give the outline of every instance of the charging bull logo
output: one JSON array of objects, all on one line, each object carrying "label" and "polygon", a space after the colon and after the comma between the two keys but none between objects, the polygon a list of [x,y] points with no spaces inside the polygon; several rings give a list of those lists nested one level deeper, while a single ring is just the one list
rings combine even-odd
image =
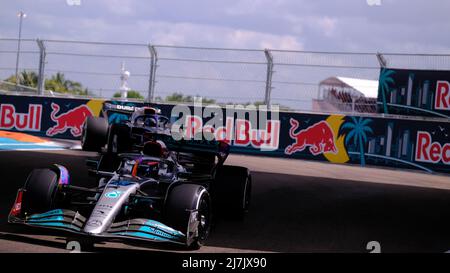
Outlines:
[{"label": "charging bull logo", "polygon": [[82,126],[84,122],[88,116],[93,116],[93,114],[88,106],[82,105],[72,109],[65,113],[61,113],[57,116],[60,111],[60,106],[55,103],[51,103],[52,110],[51,117],[52,121],[56,122],[56,125],[50,128],[46,132],[47,136],[53,136],[57,134],[61,134],[65,132],[70,129],[71,134],[75,137],[81,136],[82,130]]},{"label": "charging bull logo", "polygon": [[305,129],[295,132],[299,127],[299,122],[296,120],[291,118],[290,121],[291,127],[289,132],[289,136],[296,142],[286,147],[285,154],[290,155],[294,153],[299,152],[305,150],[308,146],[311,154],[316,155],[324,153],[330,153],[337,154],[337,149],[335,145],[335,140],[334,136],[333,131],[329,125],[326,121],[321,121],[312,125]]}]

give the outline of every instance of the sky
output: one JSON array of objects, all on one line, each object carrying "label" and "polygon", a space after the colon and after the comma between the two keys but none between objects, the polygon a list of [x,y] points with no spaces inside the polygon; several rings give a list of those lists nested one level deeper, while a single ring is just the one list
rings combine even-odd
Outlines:
[{"label": "sky", "polygon": [[[112,41],[161,44],[221,47],[286,49],[293,50],[372,51],[438,53],[449,53],[450,37],[447,33],[450,29],[449,11],[450,1],[444,0],[381,0],[381,5],[370,5],[366,2],[377,2],[377,0],[343,0],[339,1],[325,0],[231,0],[224,1],[210,0],[37,0],[17,0],[13,1],[1,0],[0,19],[0,37],[17,37],[17,11],[24,10],[28,16],[24,23],[23,36],[29,38]],[[69,5],[78,1],[81,5]]]},{"label": "sky", "polygon": [[[23,23],[22,38],[31,38],[154,44],[166,45],[255,49],[272,49],[315,51],[421,53],[450,54],[450,0],[343,0],[337,1],[325,0],[154,0],[0,0],[0,38],[16,38],[18,34],[18,23],[17,12],[22,9],[27,15]],[[200,68],[190,65],[179,71],[184,75],[199,77],[207,73],[225,78],[235,70],[238,75],[258,73],[258,79],[265,79],[265,66],[255,72],[249,72],[250,68],[242,68],[243,72],[235,69],[217,69],[211,66]],[[80,59],[58,62],[67,65],[62,68],[54,66],[56,62],[49,59],[47,67],[56,70],[93,69],[112,72],[120,70],[120,60],[99,65],[100,61],[92,65]],[[145,74],[148,64],[131,64],[130,85],[136,89],[145,91],[148,80],[144,77],[138,80],[137,74]],[[91,88],[115,88],[119,83],[115,79],[112,86],[98,80],[77,75],[70,75]],[[168,93],[182,86],[188,86],[187,82],[169,85],[161,79],[155,87]],[[191,91],[201,93],[208,89],[218,88],[216,83],[203,83],[193,82]],[[181,67],[161,64],[158,73],[170,73]],[[0,55],[0,67],[10,67],[14,59]],[[354,76],[343,71],[338,72],[316,73],[318,79],[327,75]],[[279,68],[277,76],[289,75],[288,79],[295,72],[281,72]],[[21,66],[35,66],[22,57]],[[147,49],[142,48],[136,51],[148,54]],[[312,77],[302,72],[306,81]],[[373,79],[376,75],[369,74],[365,77]],[[284,87],[279,86],[277,90],[281,92]],[[223,88],[237,88],[231,85]],[[87,50],[97,52],[92,47]]]}]

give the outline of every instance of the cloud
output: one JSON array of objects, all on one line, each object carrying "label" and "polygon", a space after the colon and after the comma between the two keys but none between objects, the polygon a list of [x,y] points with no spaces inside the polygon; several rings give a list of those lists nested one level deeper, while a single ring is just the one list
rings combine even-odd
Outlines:
[{"label": "cloud", "polygon": [[[447,11],[450,7],[450,2],[442,0],[431,3],[414,0],[383,0],[381,7],[371,7],[363,0],[333,1],[318,0],[314,1],[300,0],[233,0],[222,2],[203,0],[188,1],[182,0],[165,1],[161,0],[144,1],[132,0],[116,0],[82,1],[81,7],[69,7],[62,1],[44,0],[38,3],[19,0],[5,3],[0,11],[0,31],[3,36],[16,36],[17,22],[13,20],[15,12],[25,6],[29,17],[24,25],[24,36],[32,38],[38,37],[60,36],[69,39],[81,39],[132,42],[146,42],[221,47],[242,47],[294,49],[347,51],[357,49],[362,51],[385,50],[402,50],[402,43],[410,45],[403,50],[412,49],[411,44],[416,44],[417,48],[432,49],[448,48],[450,36],[438,34],[440,29],[450,28]],[[152,25],[151,29],[139,26]]]},{"label": "cloud", "polygon": [[333,36],[336,30],[338,19],[333,17],[325,16],[301,16],[290,14],[288,14],[285,18],[286,21],[289,22],[291,31],[296,34],[300,35],[304,33],[305,29],[309,29],[311,31],[315,32],[316,35],[322,35],[328,37]]},{"label": "cloud", "polygon": [[333,35],[335,30],[336,26],[337,19],[331,18],[326,16],[318,19],[317,24],[323,32],[325,35],[329,37]]},{"label": "cloud", "polygon": [[[80,7],[69,7],[64,1],[45,0],[39,1],[18,0],[4,2],[0,11],[0,37],[17,37],[17,11],[23,8],[29,15],[23,25],[23,37],[30,38],[97,41],[208,47],[329,51],[370,52],[450,53],[450,36],[445,34],[445,30],[450,29],[448,17],[450,1],[444,0],[429,1],[411,0],[383,0],[381,7],[371,7],[363,0],[330,1],[326,0],[236,0],[222,1],[200,0],[155,0],[149,1],[127,0],[101,0],[95,1],[81,0]],[[200,64],[175,62],[170,66],[167,61],[158,67],[158,73],[194,76],[207,76],[223,78],[265,78],[265,66],[247,66],[218,69],[229,65]],[[81,70],[114,72],[120,69],[121,59],[75,58],[59,62],[50,53],[47,67],[70,70]],[[229,51],[218,57],[217,51],[174,50],[165,52],[160,48],[161,56],[194,58],[227,58],[235,60],[251,60],[254,56],[247,52],[240,54]],[[328,75],[314,74],[315,69],[285,68],[278,66],[274,77],[300,81],[319,80]],[[148,56],[148,47],[118,47],[111,53],[102,47],[76,45],[74,50],[91,53]],[[217,82],[202,81],[203,87],[199,82],[183,80],[173,86],[171,79],[160,79],[156,87],[169,92],[185,88],[187,82],[192,83],[191,88],[194,94],[200,89],[213,90]],[[130,84],[135,88],[145,90],[149,80],[135,75],[148,73],[148,60],[126,60],[132,74]],[[74,74],[69,76],[80,80],[89,87],[116,88],[118,77],[104,78]],[[243,83],[227,83],[230,90],[239,90]],[[0,62],[2,66],[14,65],[14,57],[10,62],[3,58]],[[264,90],[261,86],[255,84],[245,90]],[[278,86],[274,92],[284,92],[287,86]],[[335,62],[338,60],[326,58],[323,62]],[[293,54],[286,54],[286,61],[296,61],[289,59]],[[62,50],[62,45],[58,44],[57,50]],[[264,55],[257,53],[264,62]]]},{"label": "cloud", "polygon": [[186,23],[175,23],[148,21],[140,21],[135,27],[143,33],[149,33],[150,42],[156,44],[179,45],[189,45],[211,47],[251,48],[260,49],[268,48],[279,49],[301,50],[303,47],[302,43],[293,35],[276,35],[268,33],[252,31],[243,29],[236,29],[224,27]]},{"label": "cloud", "polygon": [[284,0],[242,0],[234,3],[233,4],[232,0],[228,7],[225,8],[225,13],[229,15],[238,16],[246,15],[257,14],[261,15],[262,13],[267,14],[273,14],[276,10],[280,10],[284,5],[288,1]]},{"label": "cloud", "polygon": [[105,8],[109,13],[113,15],[126,16],[132,16],[136,14],[137,12],[137,4],[135,0],[103,0],[97,4],[101,7]]},{"label": "cloud", "polygon": [[268,48],[273,49],[296,50],[303,50],[303,45],[299,42],[295,36],[287,35],[276,35],[258,32],[242,30],[223,30],[223,31],[227,38],[226,42],[229,46],[234,47],[238,47],[245,44],[245,48],[250,48],[263,49]]}]

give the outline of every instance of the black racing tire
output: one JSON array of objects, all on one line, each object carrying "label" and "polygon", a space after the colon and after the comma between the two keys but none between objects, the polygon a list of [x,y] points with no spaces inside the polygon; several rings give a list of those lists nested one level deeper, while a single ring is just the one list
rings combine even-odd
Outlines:
[{"label": "black racing tire", "polygon": [[214,208],[218,215],[227,218],[238,220],[242,220],[249,208],[251,199],[252,181],[250,172],[247,168],[236,166],[229,166],[225,165],[219,167],[216,172],[215,179],[211,185],[211,191]]},{"label": "black racing tire", "polygon": [[108,137],[107,152],[110,153],[119,154],[117,153],[131,152],[132,147],[131,142],[130,129],[131,128],[126,125],[122,124],[111,124],[110,129]]},{"label": "black racing tire", "polygon": [[29,214],[44,212],[51,210],[54,204],[55,197],[57,192],[58,180],[58,176],[53,170],[49,169],[34,169],[30,174],[27,179],[24,186],[25,191],[24,195],[23,206],[23,211]]},{"label": "black racing tire", "polygon": [[195,184],[180,184],[175,186],[171,189],[165,202],[164,219],[169,226],[187,235],[190,215],[190,210],[198,210],[200,223],[198,227],[198,235],[187,247],[190,249],[199,249],[207,239],[209,235],[211,227],[212,212],[211,207],[211,200],[208,191],[202,186]]},{"label": "black racing tire", "polygon": [[101,151],[101,148],[105,146],[108,134],[108,130],[109,126],[107,119],[102,117],[98,117],[88,116],[84,124],[82,132],[81,141],[82,150],[89,151]]}]

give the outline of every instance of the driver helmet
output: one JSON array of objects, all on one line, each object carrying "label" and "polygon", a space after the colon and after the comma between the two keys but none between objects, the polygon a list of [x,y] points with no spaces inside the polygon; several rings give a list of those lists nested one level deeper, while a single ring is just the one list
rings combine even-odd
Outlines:
[{"label": "driver helmet", "polygon": [[136,161],[135,165],[133,166],[132,175],[134,177],[146,177],[157,178],[159,173],[159,161],[149,160],[138,160],[140,161]]}]

